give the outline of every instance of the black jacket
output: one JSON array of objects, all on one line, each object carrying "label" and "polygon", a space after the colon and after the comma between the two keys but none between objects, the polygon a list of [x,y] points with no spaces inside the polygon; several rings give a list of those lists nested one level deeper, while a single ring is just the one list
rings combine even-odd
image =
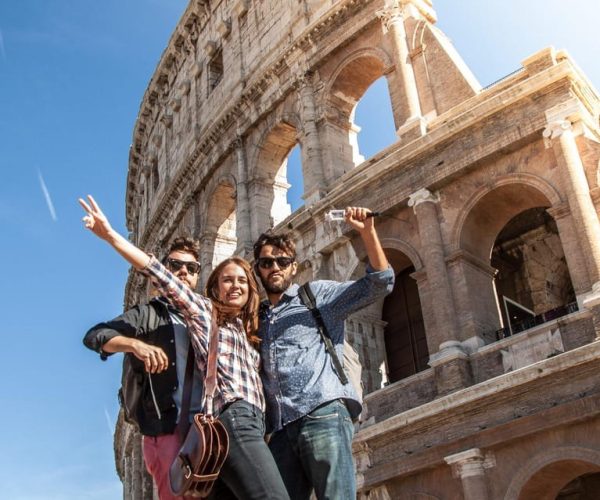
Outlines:
[{"label": "black jacket", "polygon": [[102,350],[103,345],[114,337],[121,335],[139,339],[149,344],[161,347],[167,355],[169,360],[169,365],[166,371],[156,374],[148,374],[144,369],[144,364],[132,354],[124,355],[130,357],[132,368],[143,379],[142,386],[141,403],[135,417],[142,434],[148,436],[155,436],[174,433],[178,411],[173,399],[173,393],[176,389],[178,384],[175,362],[176,358],[174,332],[167,305],[162,299],[151,299],[158,316],[158,327],[147,332],[144,325],[148,325],[149,304],[137,305],[110,321],[98,324],[88,331],[83,340],[85,346],[99,353],[102,360],[106,360],[111,353],[107,353]]}]

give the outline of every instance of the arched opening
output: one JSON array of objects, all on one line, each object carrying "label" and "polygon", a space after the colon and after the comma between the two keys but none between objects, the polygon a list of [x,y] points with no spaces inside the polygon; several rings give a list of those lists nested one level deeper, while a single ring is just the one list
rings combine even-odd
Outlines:
[{"label": "arched opening", "polygon": [[[253,201],[252,215],[255,219],[255,226],[259,232],[263,231],[278,224],[291,214],[291,207],[288,201],[288,191],[290,187],[288,180],[288,156],[297,143],[297,132],[294,126],[286,122],[282,122],[273,127],[262,144],[256,161],[257,169],[256,175],[251,179],[249,196]],[[297,168],[294,164],[294,173]]]},{"label": "arched opening", "polygon": [[600,492],[600,473],[596,472],[597,473],[584,474],[574,479],[561,489],[556,498],[556,500],[594,500],[598,498],[598,492]]},{"label": "arched opening", "polygon": [[152,193],[155,194],[157,193],[160,183],[160,176],[158,166],[158,162],[156,158],[152,158],[151,163],[151,175]]},{"label": "arched opening", "polygon": [[[510,484],[504,496],[505,500],[513,499],[524,500],[554,500],[559,499],[564,500],[572,498],[567,495],[568,490],[574,491],[578,484],[583,487],[591,485],[596,485],[600,474],[600,453],[594,447],[568,446],[552,447],[550,446],[540,450],[538,454],[519,464],[513,476]],[[573,496],[574,499],[588,500],[586,496]],[[597,487],[594,492],[600,491]],[[589,498],[597,498],[596,495]]]},{"label": "arched opening", "polygon": [[[469,334],[465,338],[476,335],[488,342],[493,342],[504,336],[503,328],[510,334],[510,325],[506,323],[508,316],[516,316],[515,322],[534,317],[546,307],[547,302],[544,298],[547,289],[560,288],[558,295],[568,298],[572,288],[560,240],[556,226],[546,210],[551,204],[542,186],[505,180],[478,198],[466,216],[460,234],[461,257],[456,267],[459,271],[455,282],[459,282],[462,290],[456,297],[461,309],[469,313],[464,315],[461,330]],[[530,271],[536,274],[535,294],[529,285],[527,294],[522,284],[525,277],[528,281]],[[554,269],[561,276],[551,277],[544,261],[552,256]]]},{"label": "arched opening", "polygon": [[373,90],[373,95],[369,95],[365,106],[361,106],[359,117],[370,128],[370,133],[365,135],[365,139],[370,138],[374,143],[372,147],[369,140],[364,141],[365,150],[373,153],[382,145],[380,141],[389,135],[381,131],[389,128],[394,137],[389,136],[391,143],[395,138],[395,126],[388,116],[391,112],[391,103],[387,89],[387,83],[383,77],[384,63],[379,57],[371,53],[365,53],[351,59],[336,75],[326,99],[325,128],[328,143],[336,145],[335,164],[331,158],[331,181],[364,161],[364,157],[359,150],[358,135],[361,129],[355,122],[355,114],[357,105],[374,82],[378,81]]},{"label": "arched opening", "polygon": [[537,471],[526,483],[519,494],[518,500],[594,500],[598,498],[598,491],[600,491],[600,467],[589,462],[578,460],[562,460],[548,465]]},{"label": "arched opening", "polygon": [[203,234],[201,251],[202,259],[201,284],[205,283],[212,269],[223,260],[233,255],[237,247],[236,226],[236,192],[231,180],[225,178],[220,180],[210,199],[205,228]]},{"label": "arched opening", "polygon": [[357,104],[354,111],[354,122],[359,130],[358,141],[360,155],[365,158],[369,158],[398,140],[395,130],[394,119],[387,79],[381,76],[372,84],[368,88]]},{"label": "arched opening", "polygon": [[[363,367],[362,374],[362,381],[365,395],[383,387],[399,378],[391,379],[389,372],[393,371],[396,378],[399,353],[397,348],[399,339],[409,338],[408,342],[411,346],[411,333],[399,327],[408,322],[413,329],[413,339],[418,338],[418,348],[419,356],[425,356],[425,363],[429,361],[419,297],[415,281],[410,275],[414,270],[414,264],[408,256],[399,249],[386,247],[385,252],[391,266],[401,277],[401,284],[396,280],[393,292],[351,315],[345,322],[346,337],[358,353]],[[354,268],[350,279],[355,280],[364,277],[366,263],[366,259]],[[410,311],[400,305],[401,301],[409,305]],[[411,315],[408,319],[403,314]]]},{"label": "arched opening", "polygon": [[301,153],[301,148],[300,144],[296,144],[289,153],[285,161],[287,164],[287,182],[290,186],[286,194],[286,201],[293,212],[299,208],[304,204],[303,196],[304,192],[303,187],[304,186],[303,179]]},{"label": "arched opening", "polygon": [[384,331],[384,337],[387,365],[387,382],[391,383],[403,379],[428,368],[429,355],[419,294],[417,283],[413,276],[416,269],[407,256],[397,251],[386,251],[393,268],[397,273],[393,291],[384,300],[382,312],[382,319],[386,324]]},{"label": "arched opening", "polygon": [[496,293],[503,325],[502,336],[512,335],[541,322],[548,321],[562,315],[574,307],[572,303],[576,300],[567,265],[555,222],[543,207],[534,207],[521,212],[510,220],[499,233],[492,250],[491,265],[498,270],[495,281]]}]

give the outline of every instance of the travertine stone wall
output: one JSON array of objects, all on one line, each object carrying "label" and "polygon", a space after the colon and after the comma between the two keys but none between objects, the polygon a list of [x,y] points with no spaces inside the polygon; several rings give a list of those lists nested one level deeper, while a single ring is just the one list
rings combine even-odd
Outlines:
[{"label": "travertine stone wall", "polygon": [[[127,222],[133,242],[158,254],[181,232],[191,233],[201,241],[202,283],[215,263],[234,252],[249,257],[253,240],[264,230],[293,231],[297,241],[300,269],[298,280],[351,278],[363,274],[365,254],[354,232],[324,219],[328,209],[361,204],[383,213],[377,223],[384,247],[397,274],[410,268],[418,290],[429,368],[391,384],[386,368],[403,354],[389,351],[385,335],[417,336],[410,322],[392,333],[381,302],[349,319],[347,329],[365,364],[366,407],[354,448],[360,498],[526,498],[531,491],[549,498],[580,475],[600,472],[598,358],[600,323],[600,241],[598,166],[600,155],[600,97],[564,50],[544,49],[523,61],[520,70],[489,88],[482,89],[443,33],[435,27],[436,15],[431,0],[356,0],[322,1],[191,0],[163,55],[143,97],[133,135],[127,183]],[[571,286],[580,310],[499,342],[493,332],[503,325],[497,302],[491,254],[499,234],[514,217],[530,209],[545,210],[557,227],[551,237],[517,234],[533,280],[520,291],[541,308],[561,303],[562,292],[539,297],[541,281],[566,291]],[[381,76],[387,80],[398,141],[365,162],[359,149],[352,111],[368,87]],[[117,461],[127,498],[150,498],[132,435],[121,423],[117,436]],[[286,157],[297,143],[301,148],[304,206],[292,213],[285,196],[288,186]],[[139,276],[132,274],[125,290],[127,305],[143,299],[147,288]],[[545,483],[547,472],[557,480]]]}]

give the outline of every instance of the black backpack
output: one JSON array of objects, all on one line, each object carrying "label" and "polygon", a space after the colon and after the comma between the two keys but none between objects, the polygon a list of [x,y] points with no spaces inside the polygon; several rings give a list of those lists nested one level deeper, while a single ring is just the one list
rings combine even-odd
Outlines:
[{"label": "black backpack", "polygon": [[[123,360],[121,386],[118,393],[119,404],[123,408],[125,421],[135,426],[139,431],[138,414],[141,408],[140,402],[144,387],[145,381],[149,376],[145,371],[144,364],[131,353],[125,353]],[[136,337],[158,328],[160,321],[159,313],[152,301],[144,306],[140,306],[140,316],[136,331]]]}]

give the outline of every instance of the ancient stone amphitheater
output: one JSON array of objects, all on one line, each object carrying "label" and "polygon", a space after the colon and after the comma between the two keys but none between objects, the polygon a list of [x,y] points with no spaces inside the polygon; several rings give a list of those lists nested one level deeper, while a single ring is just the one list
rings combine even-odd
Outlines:
[{"label": "ancient stone amphitheater", "polygon": [[[347,227],[325,221],[328,209],[360,204],[382,212],[377,226],[398,280],[391,296],[348,320],[347,333],[362,357],[366,408],[354,445],[360,499],[592,499],[600,489],[600,278],[599,95],[566,52],[547,48],[524,60],[519,70],[487,88],[481,88],[445,35],[436,28],[436,14],[430,0],[191,0],[175,31],[144,94],[133,135],[127,182],[127,223],[134,243],[158,252],[180,233],[193,233],[202,243],[203,281],[213,264],[234,253],[248,256],[254,238],[267,227],[295,232],[301,263],[299,281],[320,278],[347,280],[363,273],[365,253]],[[398,141],[365,161],[358,148],[354,109],[369,86],[381,77],[386,78]],[[155,495],[142,463],[139,435],[121,421],[115,437],[117,466],[127,499],[151,499]],[[301,149],[304,206],[292,213],[287,201],[286,157],[298,143]],[[131,275],[126,288],[126,303],[145,300],[146,288],[141,278]]]}]

